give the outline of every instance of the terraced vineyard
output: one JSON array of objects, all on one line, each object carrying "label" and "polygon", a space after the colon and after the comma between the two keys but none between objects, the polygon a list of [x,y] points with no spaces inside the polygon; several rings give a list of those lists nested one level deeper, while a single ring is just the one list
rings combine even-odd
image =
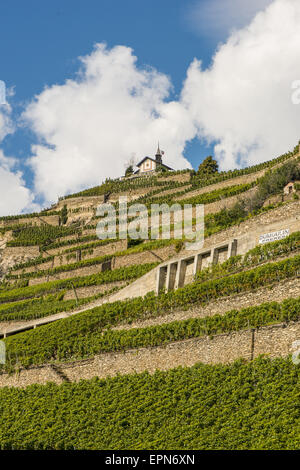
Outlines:
[{"label": "terraced vineyard", "polygon": [[[283,193],[287,183],[300,180],[299,160],[300,154],[298,145],[294,151],[255,167],[203,176],[189,170],[107,181],[100,186],[63,198],[52,208],[41,213],[0,218],[0,333],[6,349],[6,362],[0,365],[0,449],[295,449],[299,447],[299,368],[295,346],[300,338],[300,211],[299,188],[296,184],[292,193]],[[115,202],[123,194],[139,204],[178,204],[179,211],[186,204],[205,204],[205,237],[203,247],[189,251],[183,240],[163,239],[159,230],[156,240],[109,239],[100,241],[95,231],[99,220],[95,211],[100,202]]]}]

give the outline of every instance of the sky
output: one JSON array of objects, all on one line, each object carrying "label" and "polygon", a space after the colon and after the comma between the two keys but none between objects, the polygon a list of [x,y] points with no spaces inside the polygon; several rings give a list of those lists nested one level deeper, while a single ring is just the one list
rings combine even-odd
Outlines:
[{"label": "sky", "polygon": [[218,161],[221,170],[244,167],[271,159],[293,148],[300,139],[300,100],[292,100],[300,87],[300,4],[299,0],[155,0],[49,0],[2,0],[0,11],[0,78],[6,85],[6,101],[0,104],[0,216],[39,210],[56,202],[58,197],[99,184],[106,179],[121,176],[130,161],[138,162],[146,155],[154,156],[158,140],[164,152],[164,162],[175,169],[196,168],[206,156],[213,155]]}]

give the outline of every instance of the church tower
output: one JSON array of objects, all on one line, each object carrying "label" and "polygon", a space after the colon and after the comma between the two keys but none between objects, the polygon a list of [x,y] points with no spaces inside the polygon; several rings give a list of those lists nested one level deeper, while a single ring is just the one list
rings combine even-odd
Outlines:
[{"label": "church tower", "polygon": [[157,164],[162,164],[162,154],[159,146],[159,142],[158,145],[157,151],[155,156],[155,160]]}]

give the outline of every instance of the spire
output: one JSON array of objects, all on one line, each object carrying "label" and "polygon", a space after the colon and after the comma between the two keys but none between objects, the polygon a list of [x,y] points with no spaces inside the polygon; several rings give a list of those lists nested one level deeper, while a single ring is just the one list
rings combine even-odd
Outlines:
[{"label": "spire", "polygon": [[155,157],[156,162],[161,164],[162,162],[162,154],[159,146],[159,142],[158,141],[158,146],[157,151]]},{"label": "spire", "polygon": [[159,145],[159,140],[158,142],[158,146],[157,150],[156,155],[161,155],[161,153]]}]

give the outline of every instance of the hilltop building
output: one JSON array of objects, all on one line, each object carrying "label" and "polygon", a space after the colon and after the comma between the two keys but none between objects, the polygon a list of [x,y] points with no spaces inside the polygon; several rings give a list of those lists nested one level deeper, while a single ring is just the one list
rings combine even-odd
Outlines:
[{"label": "hilltop building", "polygon": [[163,153],[160,149],[159,144],[158,145],[157,151],[154,159],[148,156],[144,157],[137,165],[137,170],[133,173],[136,175],[140,175],[152,172],[159,171],[160,169],[164,169],[168,171],[173,171],[173,169],[166,165],[162,162],[162,157]]}]

